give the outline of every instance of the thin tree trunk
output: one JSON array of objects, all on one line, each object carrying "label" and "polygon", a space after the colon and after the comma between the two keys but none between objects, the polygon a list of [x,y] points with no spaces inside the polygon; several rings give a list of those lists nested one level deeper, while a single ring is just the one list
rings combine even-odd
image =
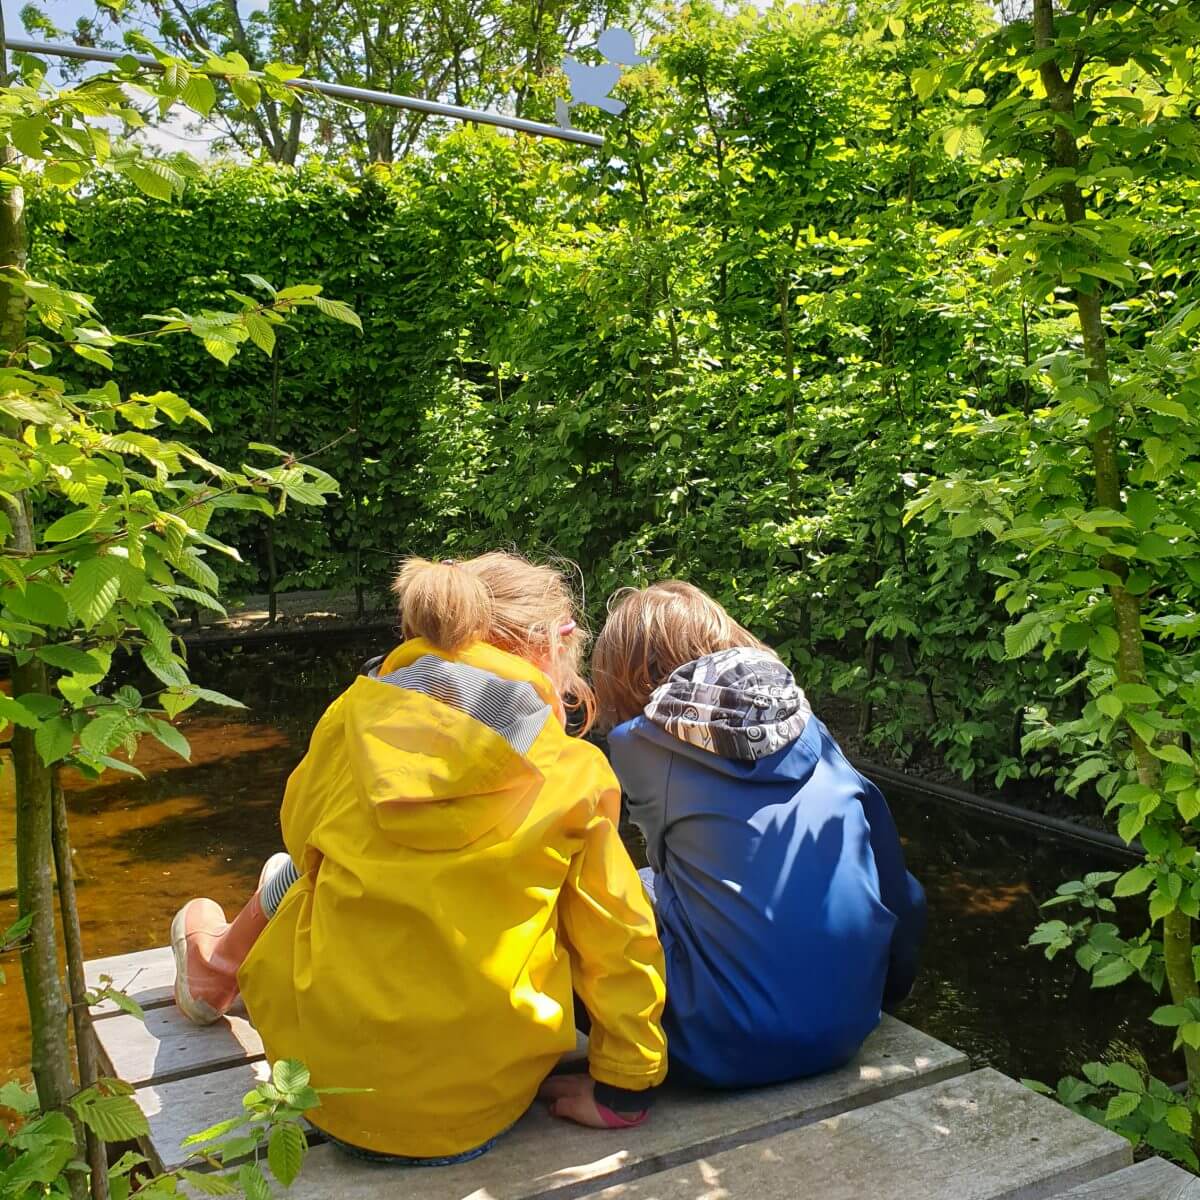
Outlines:
[{"label": "thin tree trunk", "polygon": [[[75,878],[65,797],[59,779],[52,778],[53,797],[52,832],[73,1021],[80,1086],[85,1088],[96,1082],[100,1074],[97,1050],[87,1013],[85,965],[75,886]],[[88,1128],[85,1133],[92,1200],[109,1200],[106,1145]]]},{"label": "thin tree trunk", "polygon": [[[47,1110],[60,1108],[74,1091],[66,1028],[67,1006],[58,967],[54,896],[50,774],[36,749],[33,730],[14,726],[11,742],[16,798],[17,885],[19,914],[32,920],[30,934],[21,949],[21,964],[30,1017],[32,1070],[41,1106]],[[23,190],[15,185],[0,193],[0,265],[11,271],[24,272],[28,253]],[[0,347],[10,357],[26,341],[25,297],[0,275]],[[34,545],[31,515],[24,495],[2,501],[11,526],[10,545],[18,551],[31,552]],[[48,692],[44,663],[33,658],[13,668],[12,696]],[[9,77],[7,55],[3,48],[4,25],[0,14],[0,77],[7,86]],[[6,418],[1,427],[7,436],[19,436],[19,424]],[[0,154],[3,166],[15,162],[15,151],[7,146]]]},{"label": "thin tree trunk", "polygon": [[[1118,635],[1117,675],[1120,682],[1145,683],[1145,666],[1139,600],[1125,588],[1126,570],[1124,559],[1107,555],[1100,564],[1120,581],[1109,586]],[[1200,997],[1193,961],[1192,920],[1177,908],[1163,918],[1164,967],[1172,999],[1178,1006]],[[1072,131],[1077,68],[1067,80],[1052,57],[1040,65],[1040,74],[1050,107],[1061,119],[1055,122],[1052,165],[1076,170],[1080,166],[1079,146]],[[1088,294],[1076,291],[1076,304],[1089,381],[1103,399],[1110,393],[1110,378],[1101,300],[1098,291]],[[1123,510],[1116,430],[1112,423],[1093,435],[1092,460],[1097,505],[1119,512]],[[1161,770],[1149,746],[1133,729],[1129,730],[1139,782],[1157,791],[1161,784]],[[1035,47],[1048,53],[1053,48],[1056,36],[1053,0],[1034,0],[1033,17]],[[1086,220],[1086,204],[1074,178],[1067,180],[1059,190],[1067,222],[1080,225]],[[1190,1095],[1200,1094],[1200,1051],[1185,1044],[1184,1049]]]},{"label": "thin tree trunk", "polygon": [[[275,625],[277,618],[277,595],[278,577],[273,518],[268,518],[265,537],[268,573],[268,625]],[[278,408],[281,382],[280,370],[279,347],[276,343],[272,351],[272,378],[268,438],[269,443],[275,444],[277,438]]]}]

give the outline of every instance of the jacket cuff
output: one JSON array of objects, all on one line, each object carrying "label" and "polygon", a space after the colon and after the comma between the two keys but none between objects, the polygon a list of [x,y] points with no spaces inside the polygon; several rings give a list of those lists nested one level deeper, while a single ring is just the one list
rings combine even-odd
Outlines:
[{"label": "jacket cuff", "polygon": [[600,1082],[595,1082],[594,1096],[597,1103],[617,1113],[636,1113],[646,1111],[652,1106],[658,1087],[641,1090],[631,1090]]}]

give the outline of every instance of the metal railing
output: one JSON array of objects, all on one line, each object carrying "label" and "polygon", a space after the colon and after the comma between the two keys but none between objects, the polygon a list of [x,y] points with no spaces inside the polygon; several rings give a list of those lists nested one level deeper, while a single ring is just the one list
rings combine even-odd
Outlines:
[{"label": "metal railing", "polygon": [[[537,136],[552,138],[595,147],[603,146],[604,138],[600,135],[489,111],[475,109],[370,89],[353,87],[302,78],[276,82],[295,91],[321,94],[342,100],[399,108],[462,121],[491,125]],[[124,51],[108,50],[63,43],[50,43],[5,37],[4,44],[11,51],[56,57],[111,63],[132,59],[140,65],[154,69],[162,69],[162,65],[153,57]]]}]

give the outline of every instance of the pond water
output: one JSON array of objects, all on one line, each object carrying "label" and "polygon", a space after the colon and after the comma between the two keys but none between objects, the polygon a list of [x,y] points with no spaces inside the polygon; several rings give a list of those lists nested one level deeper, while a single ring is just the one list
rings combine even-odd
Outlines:
[{"label": "pond water", "polygon": [[[99,782],[65,778],[77,860],[82,877],[79,894],[85,951],[89,959],[164,944],[171,917],[186,898],[208,894],[231,911],[246,899],[265,857],[279,848],[278,809],[287,775],[303,753],[313,724],[328,702],[350,682],[362,662],[388,645],[361,639],[314,639],[236,649],[191,651],[193,678],[244,700],[247,710],[192,711],[182,721],[194,755],[185,763],[147,740],[138,759],[145,781],[109,773]],[[1047,836],[994,827],[975,816],[891,792],[890,799],[910,864],[930,896],[930,928],[921,977],[901,1017],[971,1055],[976,1065],[991,1065],[1010,1075],[1052,1081],[1096,1057],[1140,1052],[1167,1079],[1177,1078],[1168,1038],[1145,1022],[1153,1000],[1139,985],[1095,993],[1068,961],[1051,964],[1024,944],[1038,917],[1037,905],[1063,880],[1111,863]],[[7,986],[0,985],[0,1080],[28,1072],[23,992],[12,962]],[[0,900],[0,929],[14,919],[15,903]]]}]

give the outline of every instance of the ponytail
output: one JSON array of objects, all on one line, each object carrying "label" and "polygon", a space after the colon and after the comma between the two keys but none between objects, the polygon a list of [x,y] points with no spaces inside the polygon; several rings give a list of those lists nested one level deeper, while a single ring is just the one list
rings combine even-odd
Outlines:
[{"label": "ponytail", "polygon": [[406,639],[423,638],[445,653],[454,654],[476,640],[486,642],[535,664],[548,675],[560,698],[559,715],[565,718],[564,709],[576,713],[576,732],[588,730],[595,715],[594,693],[580,672],[589,637],[566,577],[553,566],[535,564],[513,553],[492,552],[459,562],[447,560],[437,563],[413,556],[404,560],[392,586],[399,608],[402,633]]},{"label": "ponytail", "polygon": [[407,638],[423,638],[442,651],[453,653],[474,641],[486,639],[493,625],[493,599],[488,587],[478,575],[449,560],[436,563],[416,556],[405,559],[392,585],[400,611],[403,635]]}]

